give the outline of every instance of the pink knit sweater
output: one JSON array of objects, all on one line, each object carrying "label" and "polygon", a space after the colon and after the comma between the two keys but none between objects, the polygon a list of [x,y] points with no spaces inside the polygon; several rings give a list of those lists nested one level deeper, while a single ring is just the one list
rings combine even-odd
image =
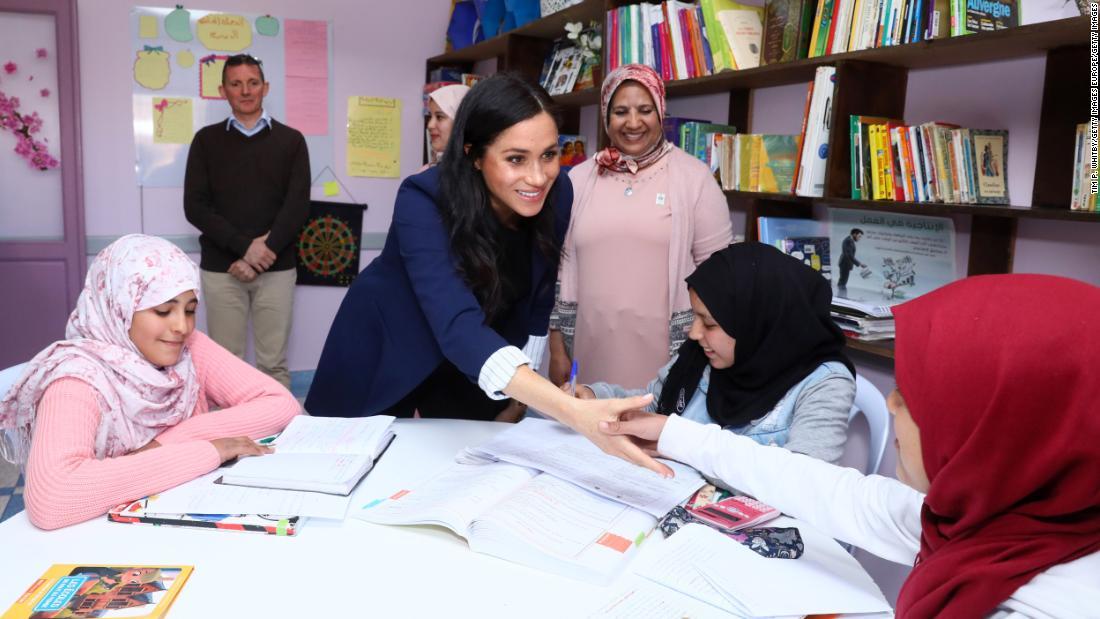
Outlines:
[{"label": "pink knit sweater", "polygon": [[[199,401],[192,416],[155,437],[160,447],[120,457],[97,459],[94,454],[94,441],[101,417],[97,391],[79,378],[63,378],[49,385],[39,404],[27,469],[25,500],[30,522],[43,529],[56,529],[103,515],[117,505],[174,487],[216,469],[221,463],[212,439],[245,436],[260,438],[283,429],[300,410],[299,404],[284,387],[228,352],[198,330],[190,338],[189,343],[200,386]],[[213,406],[221,410],[208,412]]]}]

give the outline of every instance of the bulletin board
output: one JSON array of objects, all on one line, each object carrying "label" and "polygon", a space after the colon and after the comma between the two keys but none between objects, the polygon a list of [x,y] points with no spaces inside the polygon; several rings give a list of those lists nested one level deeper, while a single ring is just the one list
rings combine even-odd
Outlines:
[{"label": "bulletin board", "polygon": [[137,179],[139,187],[182,187],[188,152],[193,134],[204,126],[227,119],[232,111],[217,91],[225,58],[243,52],[260,59],[270,88],[263,107],[272,118],[301,131],[305,136],[309,150],[311,169],[315,172],[333,164],[332,99],[333,31],[330,21],[289,19],[273,16],[176,8],[136,7],[130,12],[131,54],[126,60],[131,75]]}]

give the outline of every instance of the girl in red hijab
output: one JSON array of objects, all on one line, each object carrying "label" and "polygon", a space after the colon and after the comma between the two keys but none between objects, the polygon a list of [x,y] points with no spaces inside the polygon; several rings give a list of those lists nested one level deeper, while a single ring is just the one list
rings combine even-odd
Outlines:
[{"label": "girl in red hijab", "polygon": [[896,388],[887,401],[895,420],[899,480],[841,468],[677,417],[640,414],[604,426],[606,433],[631,435],[644,446],[691,465],[845,541],[886,559],[915,566],[898,596],[899,617],[1096,617],[1100,604],[1100,381],[1095,367],[1100,355],[1100,334],[1088,310],[1100,304],[1100,288],[1069,279],[1042,275],[994,275],[967,278],[897,307]]}]

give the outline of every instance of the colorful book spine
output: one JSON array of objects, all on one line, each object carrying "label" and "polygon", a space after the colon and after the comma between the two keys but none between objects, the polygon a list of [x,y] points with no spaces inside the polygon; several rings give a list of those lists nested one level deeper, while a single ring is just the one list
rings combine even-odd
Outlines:
[{"label": "colorful book spine", "polygon": [[[800,136],[799,142],[801,146],[805,144],[808,122],[813,95],[814,83],[811,81],[807,89],[807,93],[799,136]],[[793,179],[792,192],[799,186],[799,182],[802,166],[802,161],[805,151],[804,147],[800,147]]]},{"label": "colorful book spine", "polygon": [[697,7],[695,15],[696,24],[700,31],[700,37],[702,53],[705,67],[705,74],[709,75],[716,73],[715,65],[712,47],[710,40],[710,30],[705,21],[703,12],[701,7]]},{"label": "colorful book spine", "polygon": [[832,53],[836,33],[844,0],[834,0],[832,15],[830,19],[828,34],[824,48],[824,54],[828,54]]},{"label": "colorful book spine", "polygon": [[701,12],[704,26],[706,30],[708,41],[711,48],[711,54],[715,73],[732,68],[727,55],[727,45],[715,12],[714,0],[700,0],[699,8]]},{"label": "colorful book spine", "polygon": [[862,149],[860,144],[861,136],[859,116],[855,115],[851,115],[849,124],[850,150],[850,171],[851,199],[856,200],[863,199],[862,182],[862,170],[861,159]]}]

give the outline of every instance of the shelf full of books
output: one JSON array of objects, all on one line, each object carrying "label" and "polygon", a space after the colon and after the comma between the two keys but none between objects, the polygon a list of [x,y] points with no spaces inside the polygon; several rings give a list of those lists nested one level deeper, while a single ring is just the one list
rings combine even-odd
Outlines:
[{"label": "shelf full of books", "polygon": [[851,115],[849,124],[851,151],[852,199],[894,200],[908,202],[937,202],[961,204],[1009,204],[1007,187],[1008,131],[971,129],[943,122],[929,122],[916,126],[906,126],[899,120],[869,116]]},{"label": "shelf full of books", "polygon": [[[666,138],[708,165],[722,188],[734,197],[776,201],[792,201],[792,196],[838,208],[935,215],[963,214],[1011,218],[1066,219],[1098,222],[1091,190],[1087,127],[1080,128],[1075,153],[1074,194],[1063,199],[1072,209],[1011,205],[1008,192],[1009,135],[1005,129],[973,129],[938,120],[910,125],[888,115],[850,114],[843,120],[836,102],[842,98],[844,84],[853,84],[854,66],[847,64],[848,81],[838,79],[837,67],[817,66],[814,79],[808,86],[800,135],[768,135],[739,133],[731,126],[716,124],[707,119],[666,118]],[[848,97],[843,109],[858,111],[863,104],[859,97]],[[851,183],[826,182],[826,174],[843,175]],[[895,74],[905,70],[886,68]]]},{"label": "shelf full of books", "polygon": [[696,78],[715,74],[725,70],[743,70],[760,66],[760,45],[763,34],[764,8],[722,0],[703,0],[698,4],[676,0],[667,0],[659,4],[628,4],[608,11],[605,22],[607,47],[606,64],[609,71],[626,64],[645,64],[655,69],[666,81]]}]

